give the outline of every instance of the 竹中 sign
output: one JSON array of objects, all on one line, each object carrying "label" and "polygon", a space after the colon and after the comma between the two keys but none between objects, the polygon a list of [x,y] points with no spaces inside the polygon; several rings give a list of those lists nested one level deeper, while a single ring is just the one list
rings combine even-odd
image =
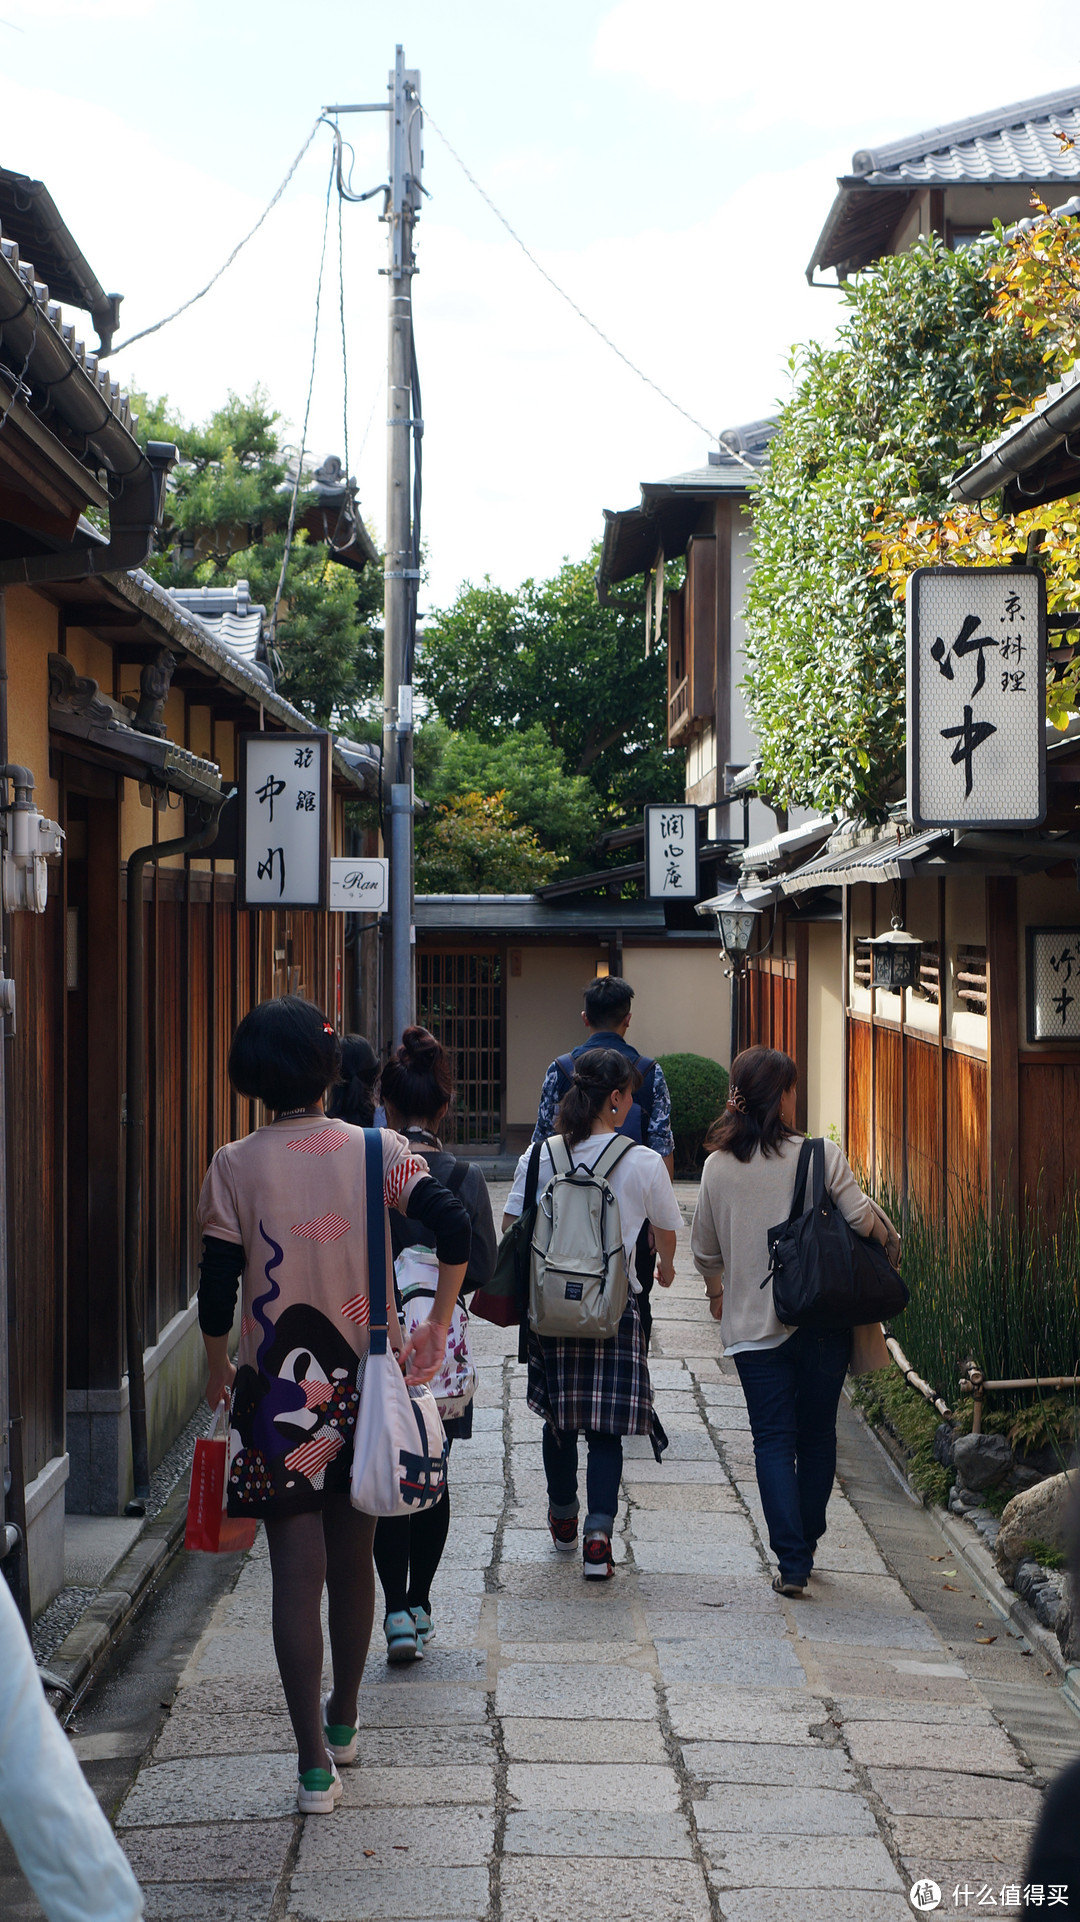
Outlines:
[{"label": "\u7af9\u4e2d sign", "polygon": [[1044,577],[1036,568],[985,568],[968,569],[922,568],[910,575],[907,594],[907,802],[913,824],[922,827],[1028,828],[1040,824],[1046,815],[1045,728],[1046,601]]},{"label": "\u7af9\u4e2d sign", "polygon": [[1028,927],[1027,934],[1027,975],[1028,1037],[1030,1041],[1080,1040],[1080,926],[1050,927]]},{"label": "\u7af9\u4e2d sign", "polygon": [[385,858],[332,858],[330,862],[330,885],[328,907],[332,910],[355,912],[383,912],[387,909],[389,861]]},{"label": "\u7af9\u4e2d sign", "polygon": [[321,731],[303,735],[262,732],[239,735],[239,904],[246,908],[325,908],[327,901],[330,799],[330,735]]},{"label": "\u7af9\u4e2d sign", "polygon": [[674,804],[652,804],[645,807],[645,836],[646,894],[647,898],[677,898],[695,901],[698,893],[698,820],[696,807]]}]

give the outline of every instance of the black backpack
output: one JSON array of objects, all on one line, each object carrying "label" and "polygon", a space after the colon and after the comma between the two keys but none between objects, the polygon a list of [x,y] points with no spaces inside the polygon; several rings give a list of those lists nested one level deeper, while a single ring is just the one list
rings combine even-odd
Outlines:
[{"label": "black backpack", "polygon": [[[796,1173],[791,1210],[787,1221],[767,1231],[772,1266],[761,1287],[772,1281],[774,1309],[781,1324],[823,1330],[850,1328],[892,1318],[904,1311],[910,1298],[906,1285],[878,1242],[855,1232],[826,1190],[824,1174],[824,1140],[809,1138],[803,1141]],[[800,1211],[803,1198],[808,1204]]]}]

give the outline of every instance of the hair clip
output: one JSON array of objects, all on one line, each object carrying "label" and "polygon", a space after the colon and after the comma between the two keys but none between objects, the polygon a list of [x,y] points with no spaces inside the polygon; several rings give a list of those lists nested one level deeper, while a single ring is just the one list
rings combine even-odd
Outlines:
[{"label": "hair clip", "polygon": [[730,1089],[726,1106],[745,1116],[747,1111],[745,1098],[742,1094],[737,1085],[733,1085]]},{"label": "hair clip", "polygon": [[333,1025],[328,1022],[323,1022],[323,1031],[329,1035],[333,1035],[335,1032]]}]

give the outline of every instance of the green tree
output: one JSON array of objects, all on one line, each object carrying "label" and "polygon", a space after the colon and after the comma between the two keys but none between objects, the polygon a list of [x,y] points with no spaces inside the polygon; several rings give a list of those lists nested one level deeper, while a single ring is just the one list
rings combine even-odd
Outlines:
[{"label": "green tree", "polygon": [[934,237],[875,265],[842,291],[847,313],[834,348],[812,345],[795,350],[791,363],[794,386],[753,500],[755,566],[747,596],[747,696],[760,746],[764,781],[773,800],[881,818],[889,800],[902,790],[904,739],[904,615],[872,545],[881,522],[897,512],[923,520],[942,520],[950,511],[948,484],[973,444],[990,437],[1001,422],[1003,392],[1020,399],[1038,394],[1045,377],[1037,342],[993,310],[989,271],[1008,245],[1000,233],[979,246],[951,253]]},{"label": "green tree", "polygon": [[634,583],[615,590],[611,607],[598,604],[595,588],[598,548],[582,562],[566,562],[549,581],[526,580],[516,592],[498,588],[489,580],[464,586],[451,606],[430,619],[418,663],[418,683],[435,713],[453,730],[493,741],[519,737],[539,726],[562,756],[566,773],[589,779],[610,822],[636,816],[645,802],[678,798],[682,791],[682,757],[666,750],[666,658],[663,650],[644,656],[640,589]]},{"label": "green tree", "polygon": [[491,741],[473,733],[449,733],[439,723],[419,731],[418,742],[431,731],[437,735],[437,759],[426,779],[417,778],[422,797],[435,806],[468,792],[505,795],[505,805],[518,823],[531,829],[543,846],[571,860],[582,860],[593,847],[600,831],[600,806],[596,790],[586,776],[567,774],[561,751],[553,746],[541,724]]},{"label": "green tree", "polygon": [[517,824],[501,792],[488,795],[469,791],[440,805],[418,842],[416,861],[416,888],[419,893],[474,893],[529,892],[549,881],[560,864],[560,856],[542,847],[532,829]]},{"label": "green tree", "polygon": [[[140,439],[175,440],[182,458],[171,478],[157,551],[146,568],[165,586],[225,585],[247,578],[255,601],[273,607],[283,558],[291,494],[278,433],[279,416],[259,386],[245,400],[233,394],[201,427],[183,422],[166,398],[135,397]],[[312,543],[302,528],[294,533],[274,639],[281,666],[277,679],[280,691],[323,726],[332,720],[343,733],[359,726],[381,677],[381,576],[370,566],[359,575],[330,559],[322,543]],[[311,489],[300,489],[298,514],[315,501]]]}]

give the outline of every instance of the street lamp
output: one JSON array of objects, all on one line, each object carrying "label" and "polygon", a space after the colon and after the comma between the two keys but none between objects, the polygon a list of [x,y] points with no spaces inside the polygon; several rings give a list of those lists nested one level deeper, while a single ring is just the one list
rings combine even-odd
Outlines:
[{"label": "street lamp", "polygon": [[730,964],[731,987],[730,1060],[734,1060],[739,1048],[741,981],[747,960],[766,952],[771,944],[775,927],[775,915],[767,940],[758,948],[751,947],[757,927],[766,909],[746,896],[740,881],[732,888],[698,905],[698,913],[712,912],[715,916],[722,949]]},{"label": "street lamp", "polygon": [[897,994],[918,984],[923,940],[903,930],[901,919],[894,914],[889,931],[868,941],[872,954],[872,985]]}]

